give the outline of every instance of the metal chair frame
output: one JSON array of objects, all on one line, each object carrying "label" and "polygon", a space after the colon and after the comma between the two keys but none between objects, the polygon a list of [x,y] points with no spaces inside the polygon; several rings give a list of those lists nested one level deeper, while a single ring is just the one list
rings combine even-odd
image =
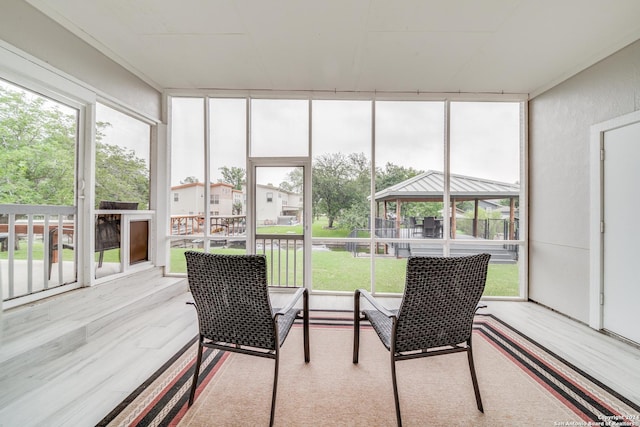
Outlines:
[{"label": "metal chair frame", "polygon": [[[303,339],[305,364],[310,362],[309,336],[309,304],[308,289],[298,288],[284,308],[278,309],[271,308],[267,290],[266,259],[265,255],[230,255],[208,254],[188,250],[185,254],[187,262],[187,269],[189,285],[195,300],[193,304],[197,311],[200,331],[198,345],[198,349],[188,406],[193,405],[198,382],[199,371],[202,360],[203,347],[207,347],[236,353],[273,359],[275,363],[270,420],[270,427],[274,422],[280,355],[280,349],[295,320],[303,319]],[[262,306],[257,309],[268,307],[269,314],[262,313],[263,318],[270,317],[270,325],[259,325],[262,319],[257,317],[252,326],[259,328],[262,335],[254,337],[240,334],[233,336],[241,327],[234,323],[237,318],[250,315],[241,312],[242,308],[232,309],[236,317],[230,320],[227,328],[223,326],[221,330],[212,330],[208,326],[208,321],[219,313],[205,311],[203,307],[208,306],[201,297],[201,292],[211,292],[221,284],[220,280],[229,279],[228,287],[234,287],[234,270],[225,271],[215,278],[209,278],[207,272],[200,271],[202,267],[211,269],[224,268],[225,264],[239,263],[243,271],[239,280],[247,280],[246,286],[257,288],[255,295],[247,295],[248,299],[264,297],[267,301],[252,301]],[[225,294],[218,301],[225,301],[232,305],[233,297]],[[302,296],[302,309],[295,307]],[[225,340],[215,339],[225,335]],[[266,339],[264,344],[259,343]]]},{"label": "metal chair frame", "polygon": [[[478,410],[484,412],[474,364],[471,338],[473,317],[477,309],[486,305],[479,303],[486,280],[487,267],[490,257],[489,253],[465,257],[449,258],[423,257],[410,257],[407,264],[407,279],[402,302],[399,310],[390,310],[381,305],[369,292],[363,289],[356,290],[354,294],[354,327],[353,364],[359,363],[360,323],[367,320],[371,323],[383,344],[390,352],[390,360],[397,424],[402,426],[395,362],[399,361],[462,352],[466,352]],[[452,324],[465,325],[464,332],[456,331],[451,334],[455,342],[443,342],[436,339],[417,337],[415,341],[423,343],[415,348],[398,337],[399,325],[403,322],[402,328],[407,331],[407,326],[422,320],[409,318],[414,312],[414,298],[407,298],[407,290],[413,292],[417,282],[422,282],[421,287],[438,286],[445,291],[461,278],[447,274],[456,271],[463,273],[465,268],[472,268],[478,277],[469,277],[473,282],[468,289],[474,294],[461,298],[463,305],[468,306],[463,310],[465,319],[452,319]],[[433,315],[437,319],[436,324],[447,325],[447,308],[443,308]],[[440,266],[446,267],[447,273],[434,281],[427,277],[429,272],[437,271]],[[374,308],[370,310],[361,310],[361,296]],[[424,268],[426,272],[413,274],[413,268]],[[433,323],[433,319],[424,320]],[[440,330],[445,331],[446,326]],[[402,347],[398,348],[399,343]]]}]

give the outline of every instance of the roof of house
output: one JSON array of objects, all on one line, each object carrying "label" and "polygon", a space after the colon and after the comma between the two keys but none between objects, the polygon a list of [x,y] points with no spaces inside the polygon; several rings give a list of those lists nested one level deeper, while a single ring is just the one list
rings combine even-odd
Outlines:
[{"label": "roof of house", "polygon": [[[204,183],[202,182],[187,182],[189,183],[184,183],[179,185],[175,185],[171,187],[171,190],[175,190],[184,188],[195,187],[204,187]],[[210,186],[211,188],[223,186],[226,187],[231,187],[233,190],[233,185],[231,184],[221,182],[217,182],[215,183],[211,183]]]}]

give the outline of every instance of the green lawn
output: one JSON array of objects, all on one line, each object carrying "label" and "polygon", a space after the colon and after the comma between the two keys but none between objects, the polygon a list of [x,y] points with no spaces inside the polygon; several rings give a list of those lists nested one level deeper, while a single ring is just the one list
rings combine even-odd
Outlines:
[{"label": "green lawn", "polygon": [[[312,255],[312,272],[313,289],[329,291],[352,291],[358,288],[369,288],[371,266],[369,257],[365,254],[357,257],[346,251],[314,251]],[[401,293],[404,286],[406,263],[406,259],[398,259],[394,257],[377,257],[375,261],[376,291],[388,293]],[[487,281],[484,296],[518,296],[518,264],[489,264]],[[171,248],[171,272],[186,272],[186,265],[184,259],[184,252],[189,249],[177,248]],[[212,253],[226,253],[241,254],[245,253],[245,249],[212,249]],[[302,260],[298,256],[299,270]]]},{"label": "green lawn", "polygon": [[[349,236],[351,230],[342,228],[336,228],[328,229],[328,221],[325,216],[313,221],[312,228],[312,236],[318,238],[345,238]],[[259,234],[283,234],[292,233],[300,235],[302,234],[302,224],[291,226],[266,226],[258,227],[257,232]]]},{"label": "green lawn", "polygon": [[[349,252],[338,250],[334,251],[312,251],[312,280],[314,289],[332,291],[352,291],[358,288],[369,288],[371,280],[371,266],[369,256],[365,253],[355,257]],[[393,257],[376,257],[375,262],[375,272],[376,280],[375,287],[377,292],[401,293],[404,285],[406,259],[397,259]],[[490,264],[484,296],[517,296],[519,291],[518,264]],[[184,252],[189,249],[179,248],[171,248],[170,253],[171,272],[178,273],[186,272]],[[313,237],[346,237],[344,230],[329,230],[325,228],[325,222],[313,225]],[[287,231],[301,232],[301,226],[283,227],[261,227],[260,233],[274,233],[283,234]],[[119,249],[105,251],[104,262],[119,262]],[[245,249],[213,248],[212,253],[242,254],[246,253]],[[35,242],[33,249],[34,259],[43,259],[43,242]],[[25,242],[21,242],[19,251],[15,251],[15,259],[27,259],[27,246]],[[63,250],[63,259],[69,261],[73,260],[73,250]],[[302,260],[298,253],[297,259],[299,276],[302,269]],[[0,259],[7,259],[8,252],[0,252]],[[293,283],[293,278],[289,277],[289,283]],[[294,258],[290,250],[290,259]]]},{"label": "green lawn", "polygon": [[[111,250],[104,251],[104,255],[103,262],[120,262],[120,249],[113,249]],[[44,248],[44,243],[37,241],[33,245],[32,254],[34,260],[43,260]],[[18,250],[14,251],[14,259],[27,259],[27,250],[28,248],[26,242],[22,241]],[[74,257],[74,251],[69,249],[63,249],[63,261],[73,261]],[[0,252],[0,259],[8,259],[8,252]],[[98,261],[99,253],[95,253],[95,260]]]}]

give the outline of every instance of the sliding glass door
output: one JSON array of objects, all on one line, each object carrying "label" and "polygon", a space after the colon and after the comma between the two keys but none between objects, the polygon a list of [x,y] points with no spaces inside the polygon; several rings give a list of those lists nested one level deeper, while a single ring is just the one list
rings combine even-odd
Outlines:
[{"label": "sliding glass door", "polygon": [[77,202],[76,187],[79,109],[64,103],[0,79],[0,187],[0,267],[3,301],[77,282],[76,238],[77,232]]}]

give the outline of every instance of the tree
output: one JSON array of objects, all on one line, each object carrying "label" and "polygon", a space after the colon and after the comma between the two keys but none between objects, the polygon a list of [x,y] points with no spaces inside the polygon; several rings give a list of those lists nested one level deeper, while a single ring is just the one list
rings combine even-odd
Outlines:
[{"label": "tree", "polygon": [[367,178],[365,171],[369,169],[369,162],[363,154],[356,154],[346,155],[342,153],[329,153],[317,157],[314,161],[313,172],[313,198],[315,214],[325,214],[329,220],[328,228],[334,228],[334,222],[343,210],[348,209],[355,202],[366,200],[369,191],[363,192],[364,182]]},{"label": "tree", "polygon": [[303,191],[303,184],[304,180],[303,173],[303,169],[296,167],[289,172],[286,176],[286,180],[281,183],[279,187],[282,190],[295,193],[301,194]]},{"label": "tree", "polygon": [[179,182],[182,184],[194,183],[198,183],[199,181],[199,179],[197,177],[193,176],[189,176]]},{"label": "tree", "polygon": [[[75,204],[75,186],[77,115],[65,111],[57,104],[38,95],[0,85],[0,177],[0,203],[71,205]],[[101,140],[109,123],[96,123],[96,200],[124,200],[137,201],[146,204],[149,198],[149,172],[144,160],[137,158],[134,152],[115,145],[102,144]]]},{"label": "tree", "polygon": [[244,168],[223,166],[219,168],[220,171],[223,177],[222,179],[218,179],[218,182],[225,183],[233,185],[233,188],[237,190],[241,190],[246,183],[246,172]]},{"label": "tree", "polygon": [[42,97],[28,95],[26,91],[14,90],[0,86],[0,171],[0,203],[69,205],[73,203],[74,192],[75,150],[75,116],[64,113],[51,102]]},{"label": "tree", "polygon": [[[392,163],[387,163],[384,169],[378,169],[376,172],[376,191],[379,191],[419,175],[424,172],[410,167],[399,166]],[[443,206],[443,202],[407,202],[401,204],[401,215],[404,217],[411,217],[440,216]],[[395,203],[391,203],[391,209],[395,209]]]},{"label": "tree", "polygon": [[415,217],[419,218],[432,216],[435,217],[440,217],[442,214],[442,210],[444,205],[443,202],[411,202],[407,203],[402,203],[402,215],[406,217]]},{"label": "tree", "polygon": [[387,162],[384,169],[376,169],[376,192],[390,187],[394,185],[407,180],[424,172],[410,167],[399,166],[389,162]]},{"label": "tree", "polygon": [[149,199],[149,173],[144,160],[136,157],[135,152],[116,145],[98,143],[96,153],[96,203],[102,200],[112,200],[135,201],[140,202],[145,205]]},{"label": "tree", "polygon": [[349,206],[345,206],[340,212],[338,219],[338,223],[341,228],[346,228],[351,230],[358,229],[362,229],[367,228],[370,210],[370,204],[368,196],[370,195],[371,169],[371,164],[368,158],[362,153],[352,153],[347,156],[353,176],[353,182],[349,185],[350,191],[353,196]]}]

